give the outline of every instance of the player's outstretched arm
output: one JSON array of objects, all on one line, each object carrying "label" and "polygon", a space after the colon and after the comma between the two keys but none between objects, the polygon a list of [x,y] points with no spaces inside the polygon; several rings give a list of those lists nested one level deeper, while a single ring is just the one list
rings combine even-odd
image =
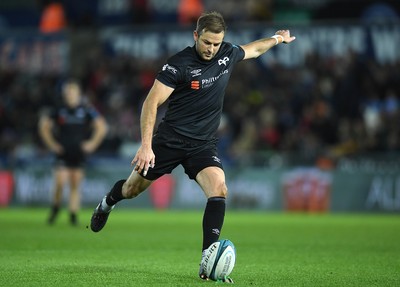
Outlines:
[{"label": "player's outstretched arm", "polygon": [[247,59],[256,58],[268,51],[271,48],[281,43],[290,43],[295,40],[295,37],[290,35],[290,31],[288,30],[278,30],[274,35],[268,38],[266,38],[260,39],[250,43],[241,46],[245,52],[245,56],[244,59]]}]

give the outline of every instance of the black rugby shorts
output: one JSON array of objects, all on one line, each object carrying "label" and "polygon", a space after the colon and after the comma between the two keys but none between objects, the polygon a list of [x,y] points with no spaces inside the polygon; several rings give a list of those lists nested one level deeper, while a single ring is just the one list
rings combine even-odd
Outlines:
[{"label": "black rugby shorts", "polygon": [[78,147],[73,147],[75,148],[69,147],[64,147],[64,153],[60,154],[57,155],[55,165],[58,166],[62,166],[70,168],[80,168],[84,166],[86,161],[86,156],[82,150]]},{"label": "black rugby shorts", "polygon": [[145,179],[154,180],[165,174],[170,174],[174,168],[181,164],[190,179],[194,179],[200,171],[207,167],[216,166],[223,169],[222,163],[218,156],[217,149],[217,138],[209,141],[195,140],[180,135],[169,129],[159,129],[153,138],[152,144],[152,148],[155,155],[155,164],[154,168],[149,168],[147,175],[143,176],[143,170],[141,174]]}]

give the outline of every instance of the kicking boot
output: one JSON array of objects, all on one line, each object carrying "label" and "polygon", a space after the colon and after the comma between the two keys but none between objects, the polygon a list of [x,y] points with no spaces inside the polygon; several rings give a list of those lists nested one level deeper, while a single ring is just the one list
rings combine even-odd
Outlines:
[{"label": "kicking boot", "polygon": [[200,264],[199,273],[199,277],[203,280],[209,280],[208,276],[206,274],[206,263],[204,259],[205,259],[205,256],[207,249],[202,252],[202,256]]},{"label": "kicking boot", "polygon": [[[108,211],[104,211],[102,207],[102,204],[103,200],[102,200],[95,209],[92,215],[91,220],[91,230],[94,232],[99,232],[105,225],[108,219],[110,213],[114,207],[115,205],[112,206]],[[105,199],[106,195],[104,198]]]}]

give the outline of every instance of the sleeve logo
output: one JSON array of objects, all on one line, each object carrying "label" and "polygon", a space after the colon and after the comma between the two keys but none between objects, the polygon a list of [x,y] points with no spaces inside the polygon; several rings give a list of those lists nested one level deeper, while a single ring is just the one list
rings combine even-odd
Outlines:
[{"label": "sleeve logo", "polygon": [[166,64],[162,67],[162,71],[168,71],[174,74],[178,73],[177,72],[177,69],[174,67],[167,64]]}]

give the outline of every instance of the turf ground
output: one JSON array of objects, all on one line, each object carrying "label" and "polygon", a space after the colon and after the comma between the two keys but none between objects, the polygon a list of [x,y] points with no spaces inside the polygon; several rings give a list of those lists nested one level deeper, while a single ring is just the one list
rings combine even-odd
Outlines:
[{"label": "turf ground", "polygon": [[[202,211],[132,211],[122,208],[114,210],[106,227],[98,234],[86,229],[92,210],[83,210],[80,214],[81,225],[77,227],[68,226],[66,211],[62,213],[54,226],[46,226],[47,209],[23,209],[9,208],[0,210],[0,286],[215,286],[215,281],[203,282],[197,276],[200,257]],[[228,211],[221,238],[227,238],[233,241],[237,249],[237,262],[232,274],[237,286],[400,286],[400,215],[320,215],[240,212]]]}]

